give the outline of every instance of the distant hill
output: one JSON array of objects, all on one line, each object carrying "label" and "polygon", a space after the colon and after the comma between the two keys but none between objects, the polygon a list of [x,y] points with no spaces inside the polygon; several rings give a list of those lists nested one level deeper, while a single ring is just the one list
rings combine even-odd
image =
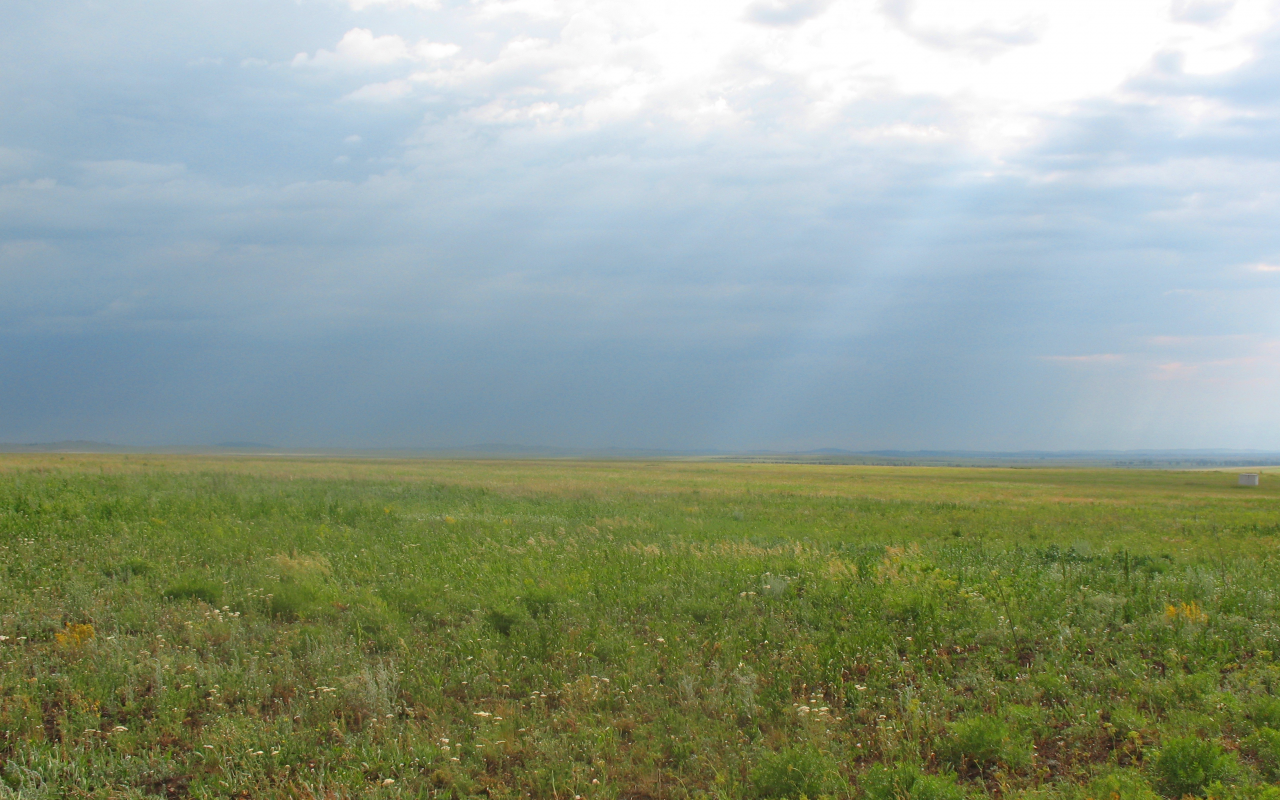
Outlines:
[{"label": "distant hill", "polygon": [[925,466],[1077,466],[1149,468],[1212,468],[1280,466],[1280,452],[1205,449],[1185,450],[1014,451],[1010,452],[993,451],[895,450],[855,451],[825,448],[795,453],[761,451],[723,456],[716,460],[789,463],[911,465]]},{"label": "distant hill", "polygon": [[47,443],[0,443],[0,452],[19,453],[23,452],[40,453],[54,453],[58,452],[73,453],[102,453],[131,452],[134,448],[108,443],[84,440],[69,440]]},{"label": "distant hill", "polygon": [[616,447],[598,448],[575,448],[497,443],[429,448],[294,448],[249,441],[230,441],[204,446],[183,445],[142,447],[84,440],[73,440],[44,443],[0,443],[0,453],[204,454],[233,454],[251,452],[266,456],[295,456],[361,458],[518,459],[547,459],[620,460],[665,459],[751,463],[771,463],[930,466],[1050,466],[1154,468],[1189,468],[1280,467],[1280,452],[1206,449],[1061,451],[882,450],[860,451],[837,448],[821,448],[802,451],[751,451],[681,450]]}]

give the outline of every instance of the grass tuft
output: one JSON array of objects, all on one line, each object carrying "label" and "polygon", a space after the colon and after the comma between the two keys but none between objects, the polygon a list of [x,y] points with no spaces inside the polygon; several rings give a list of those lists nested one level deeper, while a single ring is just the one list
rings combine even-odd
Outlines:
[{"label": "grass tuft", "polygon": [[177,601],[190,600],[197,600],[215,606],[222,600],[223,588],[221,584],[208,578],[196,575],[191,575],[183,578],[177,582],[170,585],[163,593],[164,598]]},{"label": "grass tuft", "polygon": [[919,765],[912,763],[903,763],[895,766],[875,765],[862,777],[861,785],[867,800],[964,800],[966,792],[957,784],[955,774],[932,775],[923,772]]},{"label": "grass tuft", "polygon": [[1236,772],[1235,755],[1225,753],[1219,744],[1196,737],[1174,737],[1165,742],[1154,758],[1151,767],[1157,788],[1167,797],[1180,798],[1189,795],[1204,796],[1209,785],[1216,782],[1231,782]]},{"label": "grass tuft", "polygon": [[484,620],[490,627],[503,637],[510,637],[514,627],[519,621],[519,617],[515,615],[505,611],[497,609],[491,609],[485,613]]},{"label": "grass tuft", "polygon": [[831,757],[811,745],[789,746],[776,752],[767,752],[750,772],[750,782],[754,796],[763,800],[799,800],[803,798],[816,799],[830,794],[838,789],[840,781],[836,763]]},{"label": "grass tuft", "polygon": [[963,719],[948,726],[948,736],[940,748],[944,761],[957,770],[963,772],[974,771],[981,773],[999,767],[1009,770],[1019,770],[1029,765],[1031,758],[1031,743],[1002,720],[982,713]]}]

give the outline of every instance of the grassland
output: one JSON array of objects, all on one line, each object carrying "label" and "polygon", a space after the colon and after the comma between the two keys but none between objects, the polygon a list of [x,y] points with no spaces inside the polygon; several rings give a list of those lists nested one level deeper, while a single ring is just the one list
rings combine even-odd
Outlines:
[{"label": "grassland", "polygon": [[847,798],[931,800],[1016,796],[1069,800],[1150,800],[1188,795],[1280,799],[1280,515],[1280,479],[1239,490],[1231,473],[844,467],[669,463],[465,462],[26,455],[0,458],[0,797],[224,797]]}]

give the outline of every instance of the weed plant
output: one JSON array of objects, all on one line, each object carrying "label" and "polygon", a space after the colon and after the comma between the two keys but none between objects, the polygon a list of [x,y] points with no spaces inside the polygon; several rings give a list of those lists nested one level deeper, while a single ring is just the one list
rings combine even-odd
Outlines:
[{"label": "weed plant", "polygon": [[1236,490],[1232,474],[1174,472],[932,469],[621,462],[409,462],[46,456],[0,457],[0,797],[171,797],[810,798],[960,800],[1011,795],[1048,800],[1142,800],[1189,795],[1236,800],[1280,800],[1280,598],[1280,495],[1266,478],[1258,489]]}]

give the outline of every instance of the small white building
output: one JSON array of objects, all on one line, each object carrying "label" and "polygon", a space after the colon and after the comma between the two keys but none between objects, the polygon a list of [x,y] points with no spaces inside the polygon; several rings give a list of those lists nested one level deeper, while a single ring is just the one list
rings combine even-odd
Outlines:
[{"label": "small white building", "polygon": [[1238,485],[1243,486],[1259,486],[1259,473],[1241,473],[1238,477]]}]

